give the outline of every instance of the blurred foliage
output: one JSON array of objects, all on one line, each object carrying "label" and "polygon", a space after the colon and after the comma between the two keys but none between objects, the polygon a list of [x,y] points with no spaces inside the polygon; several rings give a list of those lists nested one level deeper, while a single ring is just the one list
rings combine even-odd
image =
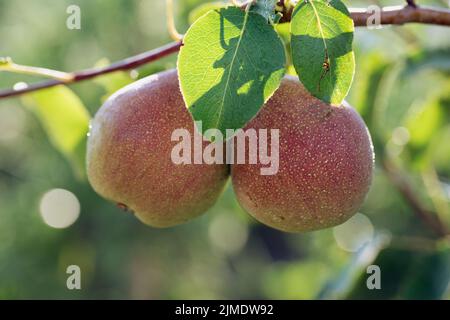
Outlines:
[{"label": "blurred foliage", "polygon": [[[150,229],[95,194],[85,179],[80,179],[73,167],[79,161],[85,136],[87,114],[94,114],[105,97],[132,80],[175,66],[175,55],[140,68],[138,74],[120,73],[73,85],[69,89],[57,88],[21,98],[0,100],[0,298],[150,298],[258,298],[291,299],[314,298],[394,299],[421,298],[431,299],[450,298],[449,284],[450,272],[448,243],[437,240],[427,227],[421,223],[385,174],[381,165],[382,158],[388,158],[407,173],[422,201],[448,223],[450,199],[450,39],[447,29],[435,26],[407,25],[376,30],[357,29],[355,36],[356,76],[348,100],[363,116],[373,137],[377,158],[377,167],[371,192],[361,212],[369,218],[376,231],[373,240],[356,252],[348,252],[338,245],[332,229],[306,234],[285,234],[260,225],[242,211],[229,186],[220,200],[207,214],[185,225],[166,230]],[[12,1],[0,0],[0,56],[12,56],[17,63],[70,71],[106,64],[159,46],[170,41],[165,27],[164,0],[60,0],[20,0]],[[81,215],[77,222],[67,229],[52,229],[44,223],[39,214],[39,203],[43,194],[52,188],[63,188],[75,193],[81,204]],[[188,28],[192,10],[207,0],[177,0],[176,7],[178,28],[182,33]],[[66,289],[66,267],[72,264],[80,265],[82,272],[82,291]],[[82,17],[81,30],[68,30],[65,25],[67,7],[72,4],[80,5]],[[380,266],[382,290],[367,290],[367,266],[374,263]],[[0,87],[10,87],[20,81],[38,81],[37,77],[0,73]],[[446,1],[424,1],[424,4],[444,6]],[[351,6],[367,6],[367,1],[352,1]],[[397,4],[387,0],[374,2],[388,5]],[[54,129],[64,135],[54,136]]]},{"label": "blurred foliage", "polygon": [[30,111],[36,114],[54,147],[67,157],[69,161],[73,166],[75,173],[80,179],[84,177],[86,136],[88,131],[90,116],[80,99],[68,88],[64,86],[59,86],[37,91],[23,97],[23,104],[29,107]]}]

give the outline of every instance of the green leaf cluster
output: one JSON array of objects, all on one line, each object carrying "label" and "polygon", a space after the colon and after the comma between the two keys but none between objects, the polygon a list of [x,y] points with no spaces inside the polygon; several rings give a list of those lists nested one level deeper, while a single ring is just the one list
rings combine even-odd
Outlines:
[{"label": "green leaf cluster", "polygon": [[202,121],[203,130],[218,129],[224,134],[227,129],[238,129],[244,127],[257,113],[278,88],[287,69],[292,73],[290,65],[292,64],[302,83],[312,95],[330,104],[340,105],[348,93],[353,79],[355,64],[352,48],[354,25],[347,9],[340,0],[325,1],[319,0],[299,2],[293,12],[292,20],[286,34],[286,28],[276,28],[275,24],[279,21],[280,15],[276,0],[256,0],[248,4],[246,8],[226,7],[219,3],[209,6],[202,6],[195,15],[198,19],[192,24],[184,38],[183,45],[178,58],[178,69],[182,93],[187,107],[196,121]]}]

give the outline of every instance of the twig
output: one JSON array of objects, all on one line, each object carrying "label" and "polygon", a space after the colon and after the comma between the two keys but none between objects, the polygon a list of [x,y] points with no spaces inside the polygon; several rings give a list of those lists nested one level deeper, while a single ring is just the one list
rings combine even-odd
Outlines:
[{"label": "twig", "polygon": [[416,251],[425,252],[434,252],[439,248],[440,241],[436,241],[436,239],[432,239],[423,237],[399,236],[393,236],[390,243],[390,247],[393,248],[399,249]]},{"label": "twig", "polygon": [[151,62],[155,61],[178,51],[181,46],[181,42],[174,42],[159,48],[131,57],[125,59],[117,62],[105,67],[89,69],[71,73],[72,77],[68,81],[54,79],[27,86],[23,88],[0,91],[0,98],[3,98],[15,96],[63,84],[68,84],[89,79],[102,75],[122,70],[129,70]]},{"label": "twig", "polygon": [[413,187],[405,175],[401,173],[399,168],[397,168],[393,162],[386,158],[381,162],[388,178],[401,194],[413,210],[417,217],[432,230],[434,234],[440,238],[444,238],[450,235],[450,231],[435,214],[436,213],[430,211],[423,205],[421,201],[416,195]]},{"label": "twig", "polygon": [[34,75],[38,75],[51,78],[58,80],[65,81],[70,81],[72,78],[72,74],[45,68],[29,66],[21,65],[15,63],[8,57],[1,59],[0,64],[0,71],[3,71],[17,73]]},{"label": "twig", "polygon": [[166,13],[167,25],[168,31],[171,37],[174,41],[181,41],[183,37],[183,35],[178,32],[176,27],[175,24],[174,13],[173,4],[173,0],[166,0]]},{"label": "twig", "polygon": [[[64,84],[68,84],[94,78],[94,77],[120,70],[129,70],[159,59],[170,54],[178,51],[181,46],[181,42],[176,42],[117,62],[109,66],[102,68],[89,69],[77,72],[69,73],[73,77],[68,81],[52,80],[30,85],[24,88],[9,89],[0,91],[0,98],[12,97],[42,89]],[[394,24],[398,25],[406,23],[414,23],[433,24],[446,26],[450,26],[450,10],[446,9],[441,9],[421,7],[414,8],[410,6],[404,7],[394,7],[384,8],[381,12],[381,16],[380,23],[384,25]],[[367,26],[367,19],[373,15],[365,9],[351,9],[350,12],[356,26]],[[292,7],[289,11],[284,13],[284,19],[290,19],[292,12]]]}]

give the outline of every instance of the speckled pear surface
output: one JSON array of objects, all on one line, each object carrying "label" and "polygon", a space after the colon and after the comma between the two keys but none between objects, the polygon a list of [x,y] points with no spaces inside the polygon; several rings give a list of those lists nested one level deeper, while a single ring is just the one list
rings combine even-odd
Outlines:
[{"label": "speckled pear surface", "polygon": [[[92,122],[87,149],[87,169],[89,181],[97,193],[110,200],[128,208],[144,223],[157,227],[168,227],[182,223],[205,212],[218,198],[226,182],[229,172],[228,165],[187,164],[175,165],[171,159],[171,151],[176,142],[170,141],[173,130],[185,127],[194,136],[194,122],[186,108],[179,89],[179,84],[176,70],[172,70],[151,76],[136,82],[122,89],[109,98],[99,110]],[[204,142],[203,148],[208,144]]]},{"label": "speckled pear surface", "polygon": [[279,152],[279,172],[275,175],[260,175],[261,165],[250,165],[246,164],[232,165],[232,182],[238,200],[242,207],[260,222],[280,230],[291,232],[301,232],[321,229],[341,224],[355,214],[363,203],[370,187],[374,160],[373,149],[370,136],[364,122],[356,111],[346,104],[339,107],[331,106],[310,95],[295,77],[285,77],[280,87],[257,115],[245,128],[264,129],[280,129]]}]

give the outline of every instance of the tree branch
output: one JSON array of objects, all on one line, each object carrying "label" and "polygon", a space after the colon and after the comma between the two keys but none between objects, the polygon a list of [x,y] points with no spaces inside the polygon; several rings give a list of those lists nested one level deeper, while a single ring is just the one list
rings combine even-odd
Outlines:
[{"label": "tree branch", "polygon": [[[450,11],[449,9],[420,6],[408,4],[407,6],[394,6],[381,8],[380,17],[380,24],[385,25],[402,25],[406,23],[417,23],[450,26]],[[356,27],[362,27],[367,26],[367,20],[374,15],[374,13],[364,8],[351,8],[349,11]],[[287,22],[291,20],[293,8],[288,8],[287,11],[283,12],[282,22]]]},{"label": "tree branch", "polygon": [[[393,7],[387,7],[382,9],[380,23],[383,25],[401,25],[407,23],[415,23],[430,24],[446,26],[450,26],[450,10],[446,9],[439,9],[421,6],[422,7],[416,7],[409,5],[404,7],[399,6]],[[373,12],[369,12],[365,9],[362,10],[354,9],[351,14],[356,26],[366,26],[368,18],[373,15]]]},{"label": "tree branch", "polygon": [[[103,68],[96,68],[70,73],[73,77],[69,80],[51,80],[29,85],[23,88],[9,89],[0,91],[0,99],[19,95],[63,84],[68,84],[93,78],[105,74],[121,70],[129,70],[154,61],[173,53],[177,52],[181,46],[181,42],[175,42],[165,46],[122,60]],[[414,7],[410,5],[404,7],[392,7],[384,8],[381,12],[381,16],[380,23],[384,25],[391,25],[389,24],[400,25],[406,23],[418,23],[450,26],[450,10],[422,7]],[[364,9],[351,9],[350,12],[356,26],[367,26],[367,19],[374,14]],[[289,21],[292,14],[292,9],[284,13],[283,21]]]},{"label": "tree branch", "polygon": [[72,78],[68,80],[56,80],[56,79],[45,81],[35,84],[29,85],[23,88],[0,91],[0,98],[10,97],[19,95],[63,84],[68,84],[90,79],[102,75],[122,70],[129,70],[162,58],[170,54],[178,51],[181,46],[181,42],[174,42],[159,48],[133,56],[117,62],[105,67],[89,69],[71,73]]}]

